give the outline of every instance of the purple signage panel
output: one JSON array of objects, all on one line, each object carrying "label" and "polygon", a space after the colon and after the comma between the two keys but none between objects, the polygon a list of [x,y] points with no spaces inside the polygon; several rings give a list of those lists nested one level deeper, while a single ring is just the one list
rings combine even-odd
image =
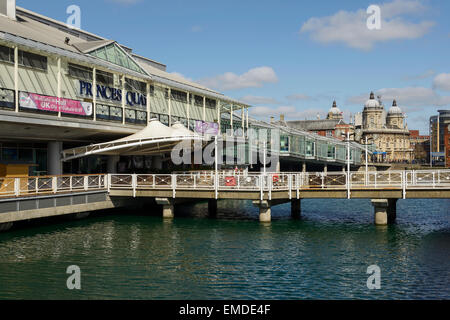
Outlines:
[{"label": "purple signage panel", "polygon": [[212,122],[196,121],[196,123],[195,132],[201,134],[213,135],[214,136],[219,134],[219,127],[218,123]]}]

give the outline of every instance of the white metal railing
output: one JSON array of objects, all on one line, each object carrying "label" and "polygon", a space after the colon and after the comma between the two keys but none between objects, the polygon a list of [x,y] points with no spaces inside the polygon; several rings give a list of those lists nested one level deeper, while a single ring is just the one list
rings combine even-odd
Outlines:
[{"label": "white metal railing", "polygon": [[39,177],[0,178],[0,198],[89,191],[94,190],[110,190],[114,189],[133,190],[133,197],[140,190],[171,190],[175,198],[177,190],[214,190],[217,198],[220,191],[249,191],[260,192],[262,198],[266,193],[271,200],[272,192],[283,191],[288,191],[289,198],[298,197],[301,190],[345,190],[350,198],[352,190],[365,189],[393,189],[402,190],[404,198],[407,190],[416,189],[427,189],[450,188],[450,170],[416,170],[406,171],[358,172],[316,172],[294,173],[258,173],[208,172],[198,172],[175,174],[126,174],[51,176]]},{"label": "white metal railing", "polygon": [[31,177],[15,177],[0,178],[0,198],[30,196],[75,192],[98,190],[106,190],[108,186],[108,175],[102,174],[100,175],[75,175]]},{"label": "white metal railing", "polygon": [[263,174],[257,173],[237,174],[229,172],[218,172],[216,176],[215,172],[199,172],[175,174],[112,174],[107,180],[111,182],[107,189],[133,189],[135,195],[137,190],[145,190],[162,189],[173,190],[174,196],[177,190],[208,190],[215,191],[217,197],[219,191],[253,191],[260,192],[262,197],[264,193],[268,193],[271,200],[272,192],[281,191],[289,191],[289,198],[298,197],[301,190],[346,190],[349,198],[352,190],[363,189],[394,189],[403,190],[404,197],[406,190],[417,188],[450,188],[450,170],[424,170],[420,171],[401,171],[363,172],[319,172],[291,173],[271,173]]}]

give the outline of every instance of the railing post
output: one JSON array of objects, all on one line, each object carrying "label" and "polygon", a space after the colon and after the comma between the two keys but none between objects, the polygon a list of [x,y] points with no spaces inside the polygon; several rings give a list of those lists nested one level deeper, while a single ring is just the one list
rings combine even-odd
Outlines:
[{"label": "railing post", "polygon": [[292,197],[292,176],[290,173],[288,176],[289,192],[289,198],[291,201]]},{"label": "railing post", "polygon": [[218,197],[219,181],[219,177],[217,171],[216,171],[214,176],[215,182],[215,198],[217,201]]},{"label": "railing post", "polygon": [[273,176],[270,176],[269,183],[269,200],[272,200],[272,196],[273,180]]},{"label": "railing post", "polygon": [[406,199],[406,195],[407,181],[407,175],[406,171],[403,171],[402,174],[402,183],[403,195],[403,199]]},{"label": "railing post", "polygon": [[262,202],[263,198],[263,186],[264,182],[263,181],[263,177],[261,173],[258,178],[260,186],[260,199]]},{"label": "railing post", "polygon": [[38,184],[39,180],[38,178],[35,178],[35,193],[38,194],[39,192]]},{"label": "railing post", "polygon": [[15,178],[14,181],[14,192],[16,197],[20,196],[20,178]]},{"label": "railing post", "polygon": [[108,193],[109,194],[111,190],[111,174],[107,174],[107,178],[106,185]]},{"label": "railing post", "polygon": [[87,191],[89,187],[88,182],[88,176],[84,176],[84,190]]},{"label": "railing post", "polygon": [[347,173],[347,198],[350,199],[351,197],[351,189],[350,185],[351,181],[351,173],[349,170]]},{"label": "railing post", "polygon": [[435,187],[435,172],[432,173],[433,179],[433,190]]},{"label": "railing post", "polygon": [[57,177],[52,177],[52,190],[55,195],[57,192]]},{"label": "railing post", "polygon": [[137,181],[137,174],[132,174],[132,184],[133,194],[133,198],[136,198]]},{"label": "railing post", "polygon": [[323,190],[325,186],[324,185],[324,177],[325,173],[322,172],[320,173],[321,177],[321,187]]},{"label": "railing post", "polygon": [[176,198],[176,174],[172,174],[172,184],[173,194],[173,198]]}]

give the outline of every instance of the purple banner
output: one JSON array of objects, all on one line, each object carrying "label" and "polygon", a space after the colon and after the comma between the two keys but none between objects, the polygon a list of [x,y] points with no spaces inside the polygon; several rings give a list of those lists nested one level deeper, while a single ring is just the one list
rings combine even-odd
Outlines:
[{"label": "purple banner", "polygon": [[213,135],[214,136],[219,134],[219,127],[218,123],[212,122],[196,121],[196,123],[195,132],[201,134]]},{"label": "purple banner", "polygon": [[73,100],[48,96],[44,96],[37,94],[32,93],[20,92],[20,107],[39,110],[65,113],[86,116],[91,116],[93,110],[92,103]]}]

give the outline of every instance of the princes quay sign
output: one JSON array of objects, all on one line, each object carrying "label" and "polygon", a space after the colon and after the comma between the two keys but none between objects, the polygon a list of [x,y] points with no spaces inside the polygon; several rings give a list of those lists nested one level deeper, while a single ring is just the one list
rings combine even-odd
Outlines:
[{"label": "princes quay sign", "polygon": [[[123,97],[123,90],[108,86],[102,85],[96,85],[96,98],[106,100],[113,102],[121,102]],[[127,105],[132,107],[137,106],[145,107],[147,102],[146,95],[137,92],[126,91],[125,96]],[[80,91],[79,92],[81,96],[93,97],[93,87],[92,83],[80,80],[79,79],[79,83]]]}]

